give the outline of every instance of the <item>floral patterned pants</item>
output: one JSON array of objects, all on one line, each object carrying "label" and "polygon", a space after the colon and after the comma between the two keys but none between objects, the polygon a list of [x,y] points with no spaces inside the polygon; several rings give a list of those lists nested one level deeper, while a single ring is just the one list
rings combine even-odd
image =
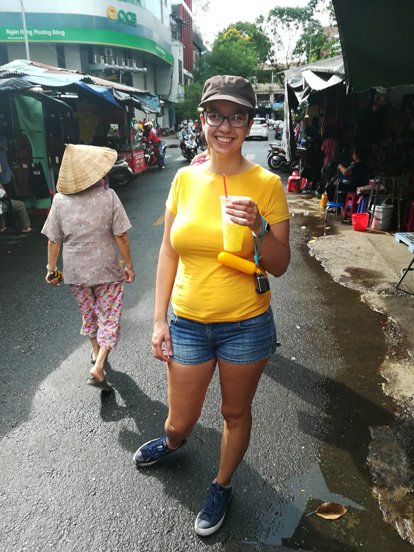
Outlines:
[{"label": "floral patterned pants", "polygon": [[114,350],[119,340],[120,328],[120,321],[124,289],[123,282],[116,282],[107,284],[100,284],[92,286],[84,285],[71,285],[72,290],[76,298],[82,313],[83,323],[80,334],[92,338],[96,337],[99,346],[109,350]]}]

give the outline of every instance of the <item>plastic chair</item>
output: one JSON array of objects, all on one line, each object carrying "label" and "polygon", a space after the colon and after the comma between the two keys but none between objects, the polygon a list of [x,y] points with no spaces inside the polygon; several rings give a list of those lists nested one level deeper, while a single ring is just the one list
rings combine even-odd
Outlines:
[{"label": "plastic chair", "polygon": [[342,216],[342,220],[343,222],[347,220],[351,221],[352,214],[356,212],[357,208],[357,202],[358,200],[356,192],[348,192],[346,197]]},{"label": "plastic chair", "polygon": [[338,211],[339,209],[339,214],[341,214],[343,209],[344,209],[344,203],[335,201],[333,202],[327,202],[326,206],[325,215],[325,222],[327,222],[328,218],[330,212],[335,212],[336,216],[338,216]]},{"label": "plastic chair", "polygon": [[339,200],[339,196],[340,192],[338,184],[336,186],[334,201],[328,201],[326,205],[325,216],[325,222],[327,222],[329,215],[330,212],[334,212],[338,217],[338,210],[340,215],[341,214],[344,208],[344,202],[340,201]]},{"label": "plastic chair", "polygon": [[312,182],[311,180],[306,178],[302,178],[302,193],[305,194],[309,192],[312,192]]}]

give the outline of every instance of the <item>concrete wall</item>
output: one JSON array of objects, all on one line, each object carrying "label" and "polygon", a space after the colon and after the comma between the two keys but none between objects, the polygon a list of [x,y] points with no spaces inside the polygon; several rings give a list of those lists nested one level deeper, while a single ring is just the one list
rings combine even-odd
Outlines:
[{"label": "concrete wall", "polygon": [[174,70],[173,67],[159,67],[159,66],[155,68],[156,84],[156,94],[161,95],[164,97],[168,98],[171,92],[172,88],[172,82]]},{"label": "concrete wall", "polygon": [[66,67],[71,69],[80,71],[82,70],[81,65],[80,50],[79,45],[72,44],[68,44],[64,46],[65,51],[65,55]]},{"label": "concrete wall", "polygon": [[[29,44],[29,51],[31,60],[49,65],[58,66],[56,50],[52,43],[50,47],[43,44],[33,44]],[[24,43],[20,44],[7,44],[8,59],[11,61],[18,59],[26,59],[26,52]]]}]

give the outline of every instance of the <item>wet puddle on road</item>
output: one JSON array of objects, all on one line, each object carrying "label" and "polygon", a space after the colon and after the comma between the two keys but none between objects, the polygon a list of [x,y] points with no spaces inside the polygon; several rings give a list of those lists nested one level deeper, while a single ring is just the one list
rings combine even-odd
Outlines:
[{"label": "wet puddle on road", "polygon": [[[385,522],[373,491],[374,485],[367,462],[369,453],[377,455],[371,433],[375,429],[391,426],[391,433],[395,433],[395,403],[382,392],[383,380],[379,369],[388,351],[383,329],[387,321],[385,316],[375,312],[362,302],[358,293],[332,281],[319,262],[308,254],[303,243],[304,260],[310,267],[320,288],[324,289],[324,301],[333,305],[332,319],[325,322],[328,326],[333,327],[338,338],[334,354],[341,369],[325,378],[323,386],[328,400],[325,423],[326,432],[322,438],[319,464],[311,466],[307,472],[284,483],[284,496],[291,497],[283,505],[278,504],[274,511],[269,512],[264,521],[263,540],[259,543],[250,543],[252,549],[269,551],[276,547],[284,546],[288,550],[297,550],[323,552],[348,552],[359,550],[366,552],[412,551],[412,546],[400,537],[395,529]],[[312,514],[322,502],[336,502],[350,507],[346,514],[338,520],[327,520]],[[312,217],[306,220],[306,244],[310,239],[326,234],[328,226]],[[386,503],[389,519],[399,515],[397,502],[393,505],[392,497]],[[400,469],[392,465],[377,463],[374,468],[381,474],[381,470]],[[303,224],[301,219],[294,224]]]}]

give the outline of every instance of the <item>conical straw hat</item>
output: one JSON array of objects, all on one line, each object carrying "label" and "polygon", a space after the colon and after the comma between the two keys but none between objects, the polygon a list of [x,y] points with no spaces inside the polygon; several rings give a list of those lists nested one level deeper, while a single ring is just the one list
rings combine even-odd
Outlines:
[{"label": "conical straw hat", "polygon": [[58,177],[57,188],[58,192],[65,194],[73,194],[81,191],[93,185],[106,175],[116,161],[117,156],[117,152],[111,148],[85,145],[80,145],[68,144],[65,149]]}]

